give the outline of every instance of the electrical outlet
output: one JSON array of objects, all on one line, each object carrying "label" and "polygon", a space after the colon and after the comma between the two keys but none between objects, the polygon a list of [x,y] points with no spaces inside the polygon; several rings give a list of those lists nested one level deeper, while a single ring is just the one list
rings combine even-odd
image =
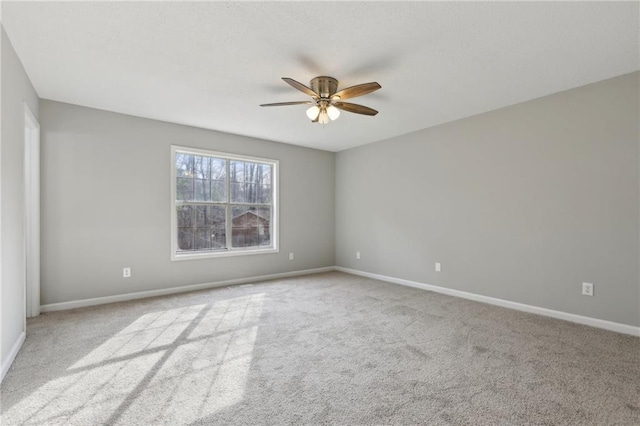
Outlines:
[{"label": "electrical outlet", "polygon": [[589,296],[593,296],[594,294],[594,285],[591,283],[582,282],[582,295]]},{"label": "electrical outlet", "polygon": [[295,253],[291,252],[289,254],[289,260],[292,261],[294,260],[294,254]]},{"label": "electrical outlet", "polygon": [[441,263],[437,262],[435,264],[435,271],[437,272],[441,272]]},{"label": "electrical outlet", "polygon": [[127,267],[123,268],[123,276],[124,278],[128,278],[131,277],[131,269],[130,267]]},{"label": "electrical outlet", "polygon": [[356,252],[356,259],[360,260],[361,259],[361,255],[360,252]]}]

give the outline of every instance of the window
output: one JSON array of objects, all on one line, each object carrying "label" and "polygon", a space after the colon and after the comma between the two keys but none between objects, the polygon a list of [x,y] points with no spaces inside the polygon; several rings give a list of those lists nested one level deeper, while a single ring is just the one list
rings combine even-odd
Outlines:
[{"label": "window", "polygon": [[172,260],[277,252],[277,173],[278,161],[172,146],[172,173],[171,186],[172,208]]}]

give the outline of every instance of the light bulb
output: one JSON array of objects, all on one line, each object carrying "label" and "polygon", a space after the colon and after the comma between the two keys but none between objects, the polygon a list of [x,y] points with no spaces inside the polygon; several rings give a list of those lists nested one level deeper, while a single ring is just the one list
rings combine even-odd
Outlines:
[{"label": "light bulb", "polygon": [[330,122],[330,119],[326,108],[322,108],[320,111],[318,119],[318,122],[324,125]]},{"label": "light bulb", "polygon": [[316,119],[318,116],[320,112],[320,108],[317,106],[315,105],[311,107],[306,111],[306,114],[312,121]]},{"label": "light bulb", "polygon": [[336,120],[340,115],[340,110],[334,106],[332,105],[330,105],[327,109],[327,111],[328,115],[331,120]]}]

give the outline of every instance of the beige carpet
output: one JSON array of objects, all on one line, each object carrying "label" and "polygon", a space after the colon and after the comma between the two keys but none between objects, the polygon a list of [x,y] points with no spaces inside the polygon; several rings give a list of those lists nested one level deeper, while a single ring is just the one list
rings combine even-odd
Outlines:
[{"label": "beige carpet", "polygon": [[28,323],[28,338],[2,385],[2,424],[119,424],[126,425],[161,424],[486,424],[603,425],[640,424],[640,339],[565,322],[340,273],[330,273],[42,315]]}]

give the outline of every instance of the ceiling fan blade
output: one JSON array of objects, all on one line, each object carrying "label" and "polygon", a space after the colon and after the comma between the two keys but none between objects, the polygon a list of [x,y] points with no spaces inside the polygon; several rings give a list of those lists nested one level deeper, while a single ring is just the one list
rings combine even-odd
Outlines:
[{"label": "ceiling fan blade", "polygon": [[263,104],[259,105],[262,107],[281,106],[297,105],[308,104],[314,104],[314,102],[312,101],[296,101],[292,102],[287,102],[275,103]]},{"label": "ceiling fan blade", "polygon": [[294,80],[290,78],[283,77],[282,79],[287,83],[298,90],[314,98],[320,98],[320,95],[305,85]]},{"label": "ceiling fan blade", "polygon": [[332,95],[332,99],[347,99],[356,97],[364,95],[380,89],[382,87],[376,82],[371,82],[349,87],[341,90]]},{"label": "ceiling fan blade", "polygon": [[356,104],[343,102],[334,102],[332,103],[335,107],[348,112],[354,113],[371,116],[375,116],[378,112],[378,111],[368,107]]}]

